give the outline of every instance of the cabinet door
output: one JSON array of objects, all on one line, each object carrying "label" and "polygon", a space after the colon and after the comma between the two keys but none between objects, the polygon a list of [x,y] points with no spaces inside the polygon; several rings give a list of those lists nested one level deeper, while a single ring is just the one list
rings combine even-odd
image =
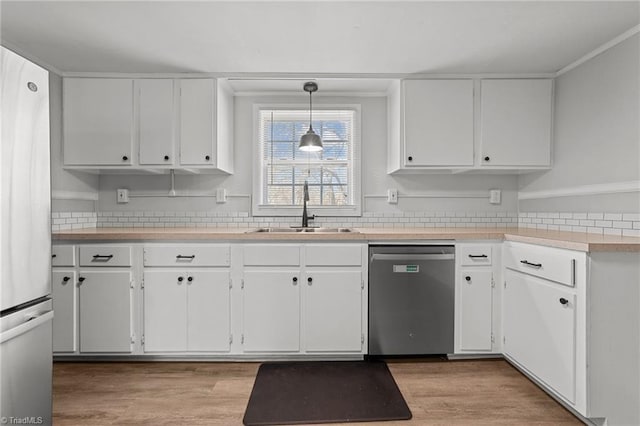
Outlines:
[{"label": "cabinet door", "polygon": [[187,350],[187,293],[186,284],[187,274],[183,271],[144,271],[144,334],[145,338],[144,347],[145,352],[181,352]]},{"label": "cabinet door", "polygon": [[182,79],[180,83],[180,161],[181,165],[215,165],[215,152],[214,148],[216,132],[215,109],[215,79]]},{"label": "cabinet door", "polygon": [[505,270],[506,287],[504,293],[504,351],[510,357],[571,402],[575,402],[575,379],[576,375],[575,356],[575,326],[576,298],[574,294],[564,288],[545,280],[510,270]]},{"label": "cabinet door", "polygon": [[56,270],[52,272],[52,297],[54,314],[53,323],[53,352],[76,352],[76,287],[76,273],[72,270]]},{"label": "cabinet door", "polygon": [[188,309],[187,316],[187,351],[202,351],[206,352],[223,351],[230,351],[230,290],[229,286],[230,274],[228,270],[219,271],[190,271],[187,286]]},{"label": "cabinet door", "polygon": [[537,79],[522,80],[482,80],[481,85],[481,165],[486,166],[550,166],[552,106],[552,80]]},{"label": "cabinet door", "polygon": [[132,160],[133,124],[133,79],[119,79],[65,78],[64,86],[64,165],[130,165]]},{"label": "cabinet door", "polygon": [[174,97],[173,80],[167,79],[142,79],[135,82],[139,98],[139,164],[144,165],[172,165],[174,161]]},{"label": "cabinet door", "polygon": [[287,271],[257,270],[244,272],[243,301],[243,324],[244,352],[298,352],[300,348],[299,338],[300,334],[300,274],[298,270]]},{"label": "cabinet door", "polygon": [[492,331],[492,271],[473,270],[475,271],[462,271],[459,280],[459,305],[457,309],[459,321],[460,349],[464,351],[492,351],[491,337]]},{"label": "cabinet door", "polygon": [[403,85],[404,107],[404,120],[405,166],[473,166],[473,82],[469,80],[404,80]]},{"label": "cabinet door", "polygon": [[333,352],[360,352],[362,348],[362,279],[360,271],[315,271],[309,273],[303,283],[304,287],[304,313],[304,336],[306,350],[310,352],[328,351]]},{"label": "cabinet door", "polygon": [[80,352],[131,352],[131,343],[132,325],[131,318],[132,306],[131,273],[127,271],[118,272],[114,271],[101,271],[97,272],[79,271]]}]

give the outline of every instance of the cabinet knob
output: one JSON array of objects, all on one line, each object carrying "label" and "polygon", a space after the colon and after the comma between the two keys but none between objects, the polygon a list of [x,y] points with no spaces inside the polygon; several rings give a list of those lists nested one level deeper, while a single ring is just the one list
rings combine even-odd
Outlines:
[{"label": "cabinet knob", "polygon": [[181,276],[179,277],[178,278],[178,282],[181,282],[185,279]]},{"label": "cabinet knob", "polygon": [[412,156],[408,156],[407,159],[409,161],[413,161],[413,157]]},{"label": "cabinet knob", "polygon": [[311,285],[313,280],[312,277],[308,277],[307,282],[308,280],[308,285]]},{"label": "cabinet knob", "polygon": [[193,277],[191,276],[190,275],[187,279],[187,280],[190,284],[193,280]]},{"label": "cabinet knob", "polygon": [[210,156],[208,155],[206,155],[205,158],[206,161],[209,161],[210,160]]},{"label": "cabinet knob", "polygon": [[78,280],[80,283],[84,282],[86,278],[84,277],[79,277]]},{"label": "cabinet knob", "polygon": [[560,298],[559,301],[561,304],[565,306],[568,305],[569,301],[565,298]]},{"label": "cabinet knob", "polygon": [[292,279],[294,287],[296,285],[297,285],[298,278],[297,277],[293,277]]},{"label": "cabinet knob", "polygon": [[168,161],[170,157],[167,155],[165,155],[164,158],[165,161]]},{"label": "cabinet knob", "polygon": [[55,258],[58,256],[56,254],[51,254],[53,255],[50,257]]},{"label": "cabinet knob", "polygon": [[124,155],[122,158],[123,161],[127,161],[128,160],[128,156]]},{"label": "cabinet knob", "polygon": [[65,283],[69,281],[70,279],[70,277],[69,276],[65,276],[64,278],[63,276],[63,282]]},{"label": "cabinet knob", "polygon": [[470,276],[466,276],[465,279],[468,283],[469,282],[471,281],[471,277]]},{"label": "cabinet knob", "polygon": [[490,157],[489,156],[485,156],[484,159],[485,162],[489,162],[490,161]]}]

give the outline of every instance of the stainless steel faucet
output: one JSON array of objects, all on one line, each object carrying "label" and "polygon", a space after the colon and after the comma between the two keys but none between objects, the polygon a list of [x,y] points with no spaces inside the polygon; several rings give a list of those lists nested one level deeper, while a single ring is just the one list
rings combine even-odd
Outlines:
[{"label": "stainless steel faucet", "polygon": [[308,184],[307,180],[305,180],[303,188],[303,204],[302,223],[302,227],[304,228],[308,227],[308,223],[309,219],[313,220],[315,217],[315,215],[308,216],[307,209],[307,202],[310,200],[309,195]]}]

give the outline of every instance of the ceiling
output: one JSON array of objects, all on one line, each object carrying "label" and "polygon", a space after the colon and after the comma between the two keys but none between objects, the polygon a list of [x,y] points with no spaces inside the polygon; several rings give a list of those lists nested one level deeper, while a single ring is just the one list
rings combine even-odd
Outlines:
[{"label": "ceiling", "polygon": [[557,71],[638,24],[640,15],[640,1],[567,1],[506,1],[494,2],[472,1],[279,1],[144,1],[130,2],[70,1],[0,1],[2,43],[62,72],[191,73],[217,73],[252,76],[261,75],[382,75],[498,73],[548,73]]}]

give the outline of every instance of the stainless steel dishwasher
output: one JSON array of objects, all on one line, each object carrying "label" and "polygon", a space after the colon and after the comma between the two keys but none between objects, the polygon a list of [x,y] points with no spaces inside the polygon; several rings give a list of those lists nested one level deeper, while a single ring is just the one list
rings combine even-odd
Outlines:
[{"label": "stainless steel dishwasher", "polygon": [[454,311],[455,251],[453,245],[402,246],[399,245],[370,245],[369,250],[369,355],[408,355],[451,354],[454,349]]}]

